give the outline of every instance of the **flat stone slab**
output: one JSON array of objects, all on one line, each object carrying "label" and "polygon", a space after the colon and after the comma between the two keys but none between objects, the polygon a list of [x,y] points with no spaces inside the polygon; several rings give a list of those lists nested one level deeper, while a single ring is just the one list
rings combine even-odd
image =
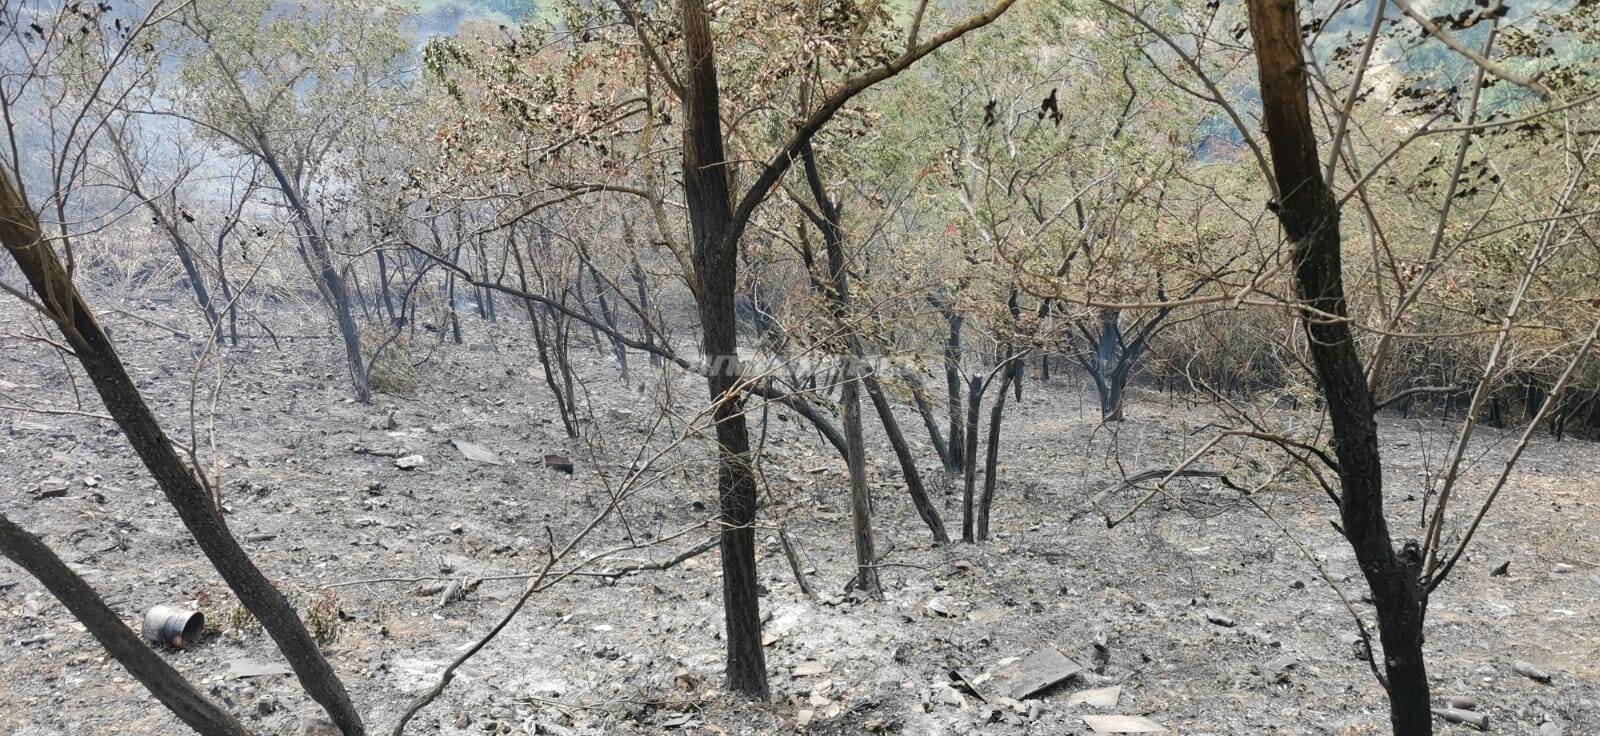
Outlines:
[{"label": "flat stone slab", "polygon": [[1043,647],[1021,659],[999,667],[992,675],[987,688],[997,694],[1019,700],[1023,700],[1033,696],[1083,672],[1085,668],[1052,647]]}]

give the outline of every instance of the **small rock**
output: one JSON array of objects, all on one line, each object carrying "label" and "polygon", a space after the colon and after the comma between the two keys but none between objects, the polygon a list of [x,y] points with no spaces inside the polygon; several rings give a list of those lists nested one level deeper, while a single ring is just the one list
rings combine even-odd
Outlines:
[{"label": "small rock", "polygon": [[1545,721],[1538,726],[1537,736],[1565,736],[1565,730],[1559,725],[1552,721]]},{"label": "small rock", "polygon": [[543,458],[543,464],[546,469],[552,470],[569,475],[573,475],[575,470],[573,462],[568,458],[564,456],[555,454],[546,454]]},{"label": "small rock", "polygon": [[1470,711],[1477,710],[1477,703],[1475,699],[1469,696],[1450,696],[1446,701],[1449,708]]},{"label": "small rock", "polygon": [[1513,670],[1517,673],[1542,684],[1550,684],[1553,678],[1550,673],[1529,662],[1523,661],[1517,661],[1513,663]]},{"label": "small rock", "polygon": [[1449,708],[1433,708],[1432,713],[1445,721],[1465,724],[1482,731],[1488,731],[1488,716],[1472,711]]},{"label": "small rock", "polygon": [[460,439],[451,439],[450,443],[466,458],[476,462],[498,466],[504,463],[495,451],[483,445]]},{"label": "small rock", "polygon": [[1298,668],[1300,664],[1298,658],[1292,655],[1285,654],[1275,658],[1264,664],[1262,668],[1262,675],[1271,682],[1286,683],[1290,681],[1290,671]]},{"label": "small rock", "polygon": [[1502,563],[1491,571],[1491,577],[1499,577],[1508,575],[1510,562],[1508,559]]},{"label": "small rock", "polygon": [[1573,565],[1565,563],[1556,563],[1553,567],[1553,572],[1556,574],[1566,574],[1571,573],[1574,569]]},{"label": "small rock", "polygon": [[1205,615],[1207,621],[1215,625],[1227,628],[1231,628],[1237,625],[1235,620],[1219,612],[1213,611],[1208,611]]},{"label": "small rock", "polygon": [[393,431],[398,429],[399,425],[397,417],[397,411],[391,409],[383,416],[370,419],[368,425],[370,429],[378,430]]},{"label": "small rock", "polygon": [[395,467],[402,470],[410,471],[425,465],[426,461],[423,455],[408,455],[403,457],[398,458],[393,461]]},{"label": "small rock", "polygon": [[35,500],[41,500],[66,497],[69,485],[64,479],[53,476],[45,479],[34,491],[33,496]]},{"label": "small rock", "polygon": [[820,662],[814,661],[807,661],[800,664],[794,668],[792,673],[794,677],[811,677],[827,673],[828,669],[826,665]]}]

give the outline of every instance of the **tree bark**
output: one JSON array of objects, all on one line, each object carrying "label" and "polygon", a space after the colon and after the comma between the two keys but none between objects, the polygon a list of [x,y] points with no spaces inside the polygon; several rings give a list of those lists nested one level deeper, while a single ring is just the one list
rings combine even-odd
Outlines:
[{"label": "tree bark", "polygon": [[1007,402],[1007,382],[1018,380],[1022,364],[1018,359],[1005,370],[996,400],[991,408],[985,457],[985,477],[983,493],[978,502],[976,540],[985,542],[989,536],[989,525],[990,513],[997,483],[998,453],[1001,435],[1001,425],[1004,409]]},{"label": "tree bark", "polygon": [[709,16],[704,0],[679,0],[684,49],[683,96],[683,179],[693,241],[693,257],[705,357],[711,367],[707,377],[719,450],[718,485],[727,659],[727,680],[730,691],[763,700],[769,696],[761,631],[753,523],[757,507],[757,493],[746,419],[742,409],[734,301],[737,278],[737,228],[734,221],[720,115],[719,91]]},{"label": "tree bark", "polygon": [[[913,455],[881,386],[871,375],[863,377],[866,391],[882,424],[901,469],[911,501],[919,516],[929,528],[936,543],[949,543],[949,536],[938,510],[929,497]],[[936,432],[938,427],[932,426],[932,430]]]},{"label": "tree bark", "polygon": [[1284,232],[1291,243],[1297,296],[1302,306],[1309,350],[1331,422],[1340,483],[1342,530],[1354,550],[1376,608],[1395,736],[1428,736],[1432,731],[1428,684],[1422,651],[1426,596],[1421,584],[1421,558],[1415,541],[1396,551],[1386,523],[1374,403],[1349,325],[1343,281],[1338,207],[1333,193],[1321,175],[1302,47],[1296,0],[1246,0],[1257,61],[1266,130],[1279,200],[1274,203]]},{"label": "tree bark", "polygon": [[949,472],[961,472],[969,455],[964,448],[966,440],[964,429],[967,425],[963,418],[963,388],[960,370],[962,351],[962,328],[965,317],[955,312],[953,304],[948,307],[946,315],[948,334],[944,352],[944,367],[947,387],[949,432],[948,453],[946,468]]},{"label": "tree bark", "polygon": [[974,506],[978,419],[983,388],[982,377],[972,375],[968,380],[968,404],[965,417],[965,436],[963,466],[964,477],[963,494],[963,542],[976,542]]}]

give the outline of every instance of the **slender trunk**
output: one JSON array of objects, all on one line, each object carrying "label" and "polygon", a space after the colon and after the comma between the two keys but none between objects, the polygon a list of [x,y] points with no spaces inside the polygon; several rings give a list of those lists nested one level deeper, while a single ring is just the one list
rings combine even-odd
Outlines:
[{"label": "slender trunk", "polygon": [[1018,360],[1006,369],[999,392],[990,412],[984,471],[985,475],[983,492],[978,504],[976,527],[976,537],[978,541],[986,541],[989,537],[989,525],[990,513],[997,484],[997,475],[998,453],[1001,435],[1001,424],[1007,397],[1007,382],[1018,380],[1022,364]]},{"label": "slender trunk", "polygon": [[375,251],[378,268],[378,273],[381,302],[392,325],[398,321],[392,299],[387,262],[384,250],[380,248]]},{"label": "slender trunk", "polygon": [[[1014,335],[1020,328],[1020,290],[1013,285],[1008,296],[1007,304],[1011,319],[1010,328]],[[1023,398],[1022,387],[1024,376],[1020,370],[1007,369],[1007,376],[1015,393],[1015,399],[1020,402]],[[1005,352],[1008,360],[1020,349],[1008,341]],[[1003,379],[1001,388],[1003,393],[1005,387]]]},{"label": "slender trunk", "polygon": [[853,545],[856,557],[856,574],[850,587],[861,590],[873,599],[881,599],[883,595],[877,568],[872,525],[872,507],[866,473],[866,465],[859,393],[859,381],[853,368],[847,367],[841,392],[842,420],[848,452],[848,471],[850,495]]},{"label": "slender trunk", "polygon": [[[525,299],[524,303],[532,332],[535,339],[537,357],[541,365],[547,385],[555,402],[563,427],[569,438],[577,438],[576,428],[570,418],[565,398],[555,379],[555,372],[550,363],[547,345],[542,322],[538,314],[538,305],[530,299]],[[520,250],[513,239],[510,246],[517,269],[521,290],[525,293],[529,293],[529,284]]]},{"label": "slender trunk", "polygon": [[745,414],[742,410],[734,301],[737,278],[737,229],[734,223],[724,149],[713,39],[705,0],[679,0],[684,50],[683,96],[683,180],[693,242],[693,257],[705,358],[711,366],[707,379],[719,451],[718,498],[726,638],[728,687],[733,692],[765,700],[769,695],[761,630],[754,533],[758,496]]},{"label": "slender trunk", "polygon": [[584,260],[596,290],[598,303],[603,321],[610,330],[613,336],[611,340],[614,356],[619,368],[620,375],[623,382],[627,383],[629,379],[626,346],[613,335],[621,334],[617,322],[605,296],[605,283],[601,278],[598,272],[590,261]]},{"label": "slender trunk", "polygon": [[935,451],[946,470],[951,469],[950,450],[946,444],[933,409],[920,382],[915,379],[911,389],[914,404],[923,422]]},{"label": "slender trunk", "polygon": [[[225,227],[223,231],[218,235],[216,245],[216,266],[218,277],[218,285],[221,290],[228,323],[230,344],[236,347],[239,341],[237,326],[238,320],[238,308],[227,274],[225,263],[225,244],[229,228]],[[237,222],[236,218],[229,223]]]},{"label": "slender trunk", "polygon": [[[632,262],[631,269],[632,277],[635,283],[638,299],[641,322],[649,318],[651,307],[645,275],[636,258]],[[643,341],[651,348],[655,347],[654,332],[647,327],[642,327]],[[662,364],[662,357],[652,349],[648,351],[651,368],[660,368]],[[656,324],[660,324],[659,319]]]},{"label": "slender trunk", "polygon": [[962,328],[964,317],[954,312],[953,308],[947,313],[948,335],[944,352],[944,367],[947,387],[948,405],[949,440],[946,467],[949,472],[960,472],[965,464],[965,459],[968,455],[964,448],[966,435],[964,431],[966,424],[963,418],[963,387],[960,373]]},{"label": "slender trunk", "polygon": [[[453,342],[460,346],[463,342],[456,306],[456,282],[455,273],[452,269],[446,273],[447,293],[447,309],[446,318],[449,324]],[[451,262],[454,266],[458,262],[459,248],[452,253]]]},{"label": "slender trunk", "polygon": [[[573,371],[570,363],[571,321],[566,314],[554,309],[546,308],[552,327],[552,344],[555,361],[560,372],[567,399],[567,406],[574,428],[579,418],[577,405],[578,399]],[[567,294],[563,292],[561,303],[565,307]]]},{"label": "slender trunk", "polygon": [[1122,401],[1122,381],[1118,380],[1123,361],[1119,314],[1114,310],[1104,309],[1099,312],[1101,326],[1095,349],[1093,372],[1100,401],[1101,417],[1103,421],[1119,421],[1123,420]]},{"label": "slender trunk", "polygon": [[875,378],[866,375],[863,380],[867,394],[871,400],[899,464],[910,498],[919,516],[928,527],[936,543],[949,543],[949,536],[938,511],[928,495],[914,457],[881,387]]},{"label": "slender trunk", "polygon": [[174,230],[169,230],[174,250],[185,273],[196,301],[206,319],[209,327],[214,328],[219,324],[220,318],[206,286],[203,274],[197,265],[187,242]]},{"label": "slender trunk", "polygon": [[347,364],[358,401],[369,404],[371,397],[365,363],[362,357],[360,331],[354,318],[345,282],[334,264],[328,247],[317,228],[294,183],[283,170],[275,156],[269,153],[264,139],[259,139],[262,159],[272,174],[301,231],[309,263],[319,283],[320,289],[334,313],[344,344]]},{"label": "slender trunk", "polygon": [[968,380],[968,404],[965,417],[965,436],[963,464],[964,477],[963,498],[963,542],[976,542],[975,529],[974,505],[978,420],[983,387],[982,378],[978,376],[970,376]]},{"label": "slender trunk", "polygon": [[[1396,736],[1429,736],[1432,732],[1429,691],[1422,650],[1426,598],[1421,579],[1421,555],[1415,542],[1408,542],[1401,551],[1395,550],[1386,521],[1374,402],[1350,327],[1343,281],[1338,204],[1321,174],[1317,140],[1308,101],[1308,86],[1297,4],[1291,0],[1246,0],[1257,61],[1265,123],[1279,199],[1276,206],[1281,225],[1291,245],[1297,298],[1308,309],[1302,313],[1309,351],[1326,405],[1339,467],[1342,530],[1353,549],[1376,608],[1390,703],[1391,723]],[[1332,315],[1327,319],[1303,315]]]},{"label": "slender trunk", "polygon": [[[475,303],[475,310],[480,320],[485,322],[489,321],[489,313],[486,304],[486,290],[474,285],[472,292]],[[480,240],[475,247],[478,264],[484,274],[484,281],[489,281],[488,264]],[[469,268],[468,273],[472,273]]]}]

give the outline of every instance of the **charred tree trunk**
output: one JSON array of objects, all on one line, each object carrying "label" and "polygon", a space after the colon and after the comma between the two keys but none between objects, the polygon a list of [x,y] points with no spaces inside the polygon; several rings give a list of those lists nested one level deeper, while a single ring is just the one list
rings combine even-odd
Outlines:
[{"label": "charred tree trunk", "polygon": [[380,294],[381,302],[391,324],[398,324],[398,318],[393,303],[391,291],[389,270],[384,250],[380,248],[375,251],[377,262]]},{"label": "charred tree trunk", "polygon": [[975,498],[978,419],[983,389],[982,377],[972,375],[968,380],[968,403],[965,416],[965,436],[963,464],[964,479],[963,494],[963,541],[970,543],[977,541],[975,533]]},{"label": "charred tree trunk", "polygon": [[447,275],[447,301],[448,307],[446,315],[449,325],[450,334],[453,342],[457,345],[463,344],[463,339],[459,317],[456,307],[456,281],[453,271]]},{"label": "charred tree trunk", "polygon": [[848,454],[847,462],[850,498],[853,546],[856,557],[856,573],[849,587],[860,590],[874,599],[882,599],[882,588],[876,565],[876,555],[872,524],[872,504],[866,474],[866,464],[857,371],[854,367],[847,367],[841,390],[842,420]]},{"label": "charred tree trunk", "polygon": [[926,395],[924,388],[919,379],[913,377],[911,391],[914,405],[925,427],[935,451],[944,467],[949,470],[950,464],[949,457],[950,449],[946,444],[933,409]]},{"label": "charred tree trunk", "polygon": [[960,369],[962,350],[961,340],[964,317],[954,311],[952,304],[946,314],[948,334],[944,352],[944,367],[947,387],[948,405],[949,440],[946,467],[949,472],[961,472],[970,454],[965,449],[965,439],[968,435],[964,431],[968,424],[963,418],[963,385]]},{"label": "charred tree trunk", "polygon": [[[567,399],[567,407],[574,428],[579,420],[578,405],[578,394],[576,389],[574,373],[570,362],[571,326],[572,321],[564,310],[546,309],[552,328],[552,340],[553,356],[562,379]],[[564,291],[560,303],[564,307],[570,292]],[[577,436],[574,429],[573,437]]]},{"label": "charred tree trunk", "polygon": [[[644,323],[651,311],[651,302],[649,298],[646,279],[642,268],[635,257],[631,265],[631,272],[636,288],[644,342],[651,349],[647,349],[651,367],[658,369],[662,366],[662,357],[654,350],[655,342],[655,336],[653,331]],[[659,318],[656,323],[661,324]]]},{"label": "charred tree trunk", "polygon": [[[544,374],[547,386],[551,393],[564,428],[569,438],[578,437],[575,425],[570,416],[565,396],[556,381],[556,375],[549,358],[549,352],[542,322],[538,312],[539,305],[530,299],[525,299],[524,304],[535,341],[537,356]],[[521,290],[525,293],[531,293],[521,252],[513,237],[510,246],[517,269]]]},{"label": "charred tree trunk", "polygon": [[[192,249],[187,240],[179,233],[175,227],[167,228],[176,255],[184,271],[196,301],[207,321],[208,325],[214,329],[218,325],[220,318],[205,282],[204,275],[197,265],[192,254]],[[151,208],[156,209],[152,202]]]},{"label": "charred tree trunk", "polygon": [[[882,387],[874,377],[868,375],[863,378],[866,392],[873,404],[902,472],[910,498],[919,516],[929,528],[936,543],[949,543],[949,536],[938,510],[929,497],[913,455]],[[930,429],[937,433],[937,425],[932,425]]]},{"label": "charred tree trunk", "polygon": [[1266,130],[1279,200],[1275,204],[1279,220],[1292,247],[1297,298],[1307,309],[1303,314],[1309,349],[1331,423],[1339,476],[1342,531],[1353,548],[1376,607],[1394,733],[1398,736],[1427,736],[1433,732],[1423,649],[1426,596],[1421,579],[1421,557],[1415,541],[1396,551],[1386,521],[1374,402],[1349,325],[1343,280],[1338,206],[1333,193],[1322,177],[1313,120],[1308,103],[1308,86],[1297,3],[1292,0],[1246,0],[1257,61]]},{"label": "charred tree trunk", "polygon": [[621,334],[617,322],[605,295],[606,285],[591,261],[585,260],[585,264],[595,287],[602,319],[613,335],[611,339],[615,359],[618,365],[621,379],[625,384],[629,381],[626,346],[615,335]]},{"label": "charred tree trunk", "polygon": [[727,685],[732,692],[764,700],[769,696],[761,629],[754,535],[758,495],[746,419],[742,409],[734,301],[737,279],[737,237],[721,126],[718,82],[709,14],[704,0],[679,0],[684,49],[682,174],[693,242],[693,255],[705,359],[710,365],[707,380],[719,451],[718,488],[723,594],[727,648]]},{"label": "charred tree trunk", "polygon": [[224,226],[217,236],[215,249],[218,284],[222,294],[223,304],[228,322],[230,344],[237,347],[239,340],[237,325],[238,321],[238,307],[227,273],[225,259],[225,245],[227,237],[238,221],[237,216]]},{"label": "charred tree trunk", "polygon": [[[827,195],[812,147],[808,144],[802,150],[802,160],[807,181],[820,213],[808,213],[822,232],[828,260],[831,289],[813,277],[812,283],[830,304],[833,318],[844,336],[847,352],[843,374],[846,385],[858,380],[863,383],[898,461],[914,507],[939,544],[949,541],[942,519],[928,496],[915,461],[881,385],[871,373],[865,372],[864,352],[859,336],[850,327],[850,279],[845,257],[840,212]],[[803,245],[803,258],[809,270],[813,264],[810,245]],[[846,395],[842,401],[849,402],[851,397]]]},{"label": "charred tree trunk", "polygon": [[298,189],[267,146],[265,139],[258,137],[262,160],[267,165],[294,217],[302,235],[309,263],[318,282],[320,291],[334,313],[344,344],[347,362],[358,401],[369,404],[371,394],[361,349],[361,335],[351,307],[350,298],[344,279],[333,262],[330,250],[316,226]]},{"label": "charred tree trunk", "polygon": [[985,476],[983,493],[978,503],[976,526],[976,541],[986,541],[989,536],[989,525],[990,513],[997,483],[998,454],[1001,435],[1001,424],[1008,394],[1006,383],[1018,380],[1022,364],[1020,360],[1016,360],[1005,370],[997,397],[990,412],[984,471]]},{"label": "charred tree trunk", "polygon": [[207,488],[176,452],[126,370],[109,339],[40,230],[37,218],[4,172],[0,170],[0,240],[17,263],[42,306],[55,323],[95,387],[112,419],[116,422],[201,549],[242,603],[253,613],[287,659],[303,687],[324,708],[346,736],[362,736],[364,727],[342,684],[286,598],[257,567],[234,538]]},{"label": "charred tree trunk", "polygon": [[1126,358],[1121,353],[1122,338],[1118,312],[1106,308],[1100,312],[1100,328],[1095,346],[1093,375],[1100,403],[1102,421],[1123,421],[1122,395],[1127,373],[1122,368]]}]

